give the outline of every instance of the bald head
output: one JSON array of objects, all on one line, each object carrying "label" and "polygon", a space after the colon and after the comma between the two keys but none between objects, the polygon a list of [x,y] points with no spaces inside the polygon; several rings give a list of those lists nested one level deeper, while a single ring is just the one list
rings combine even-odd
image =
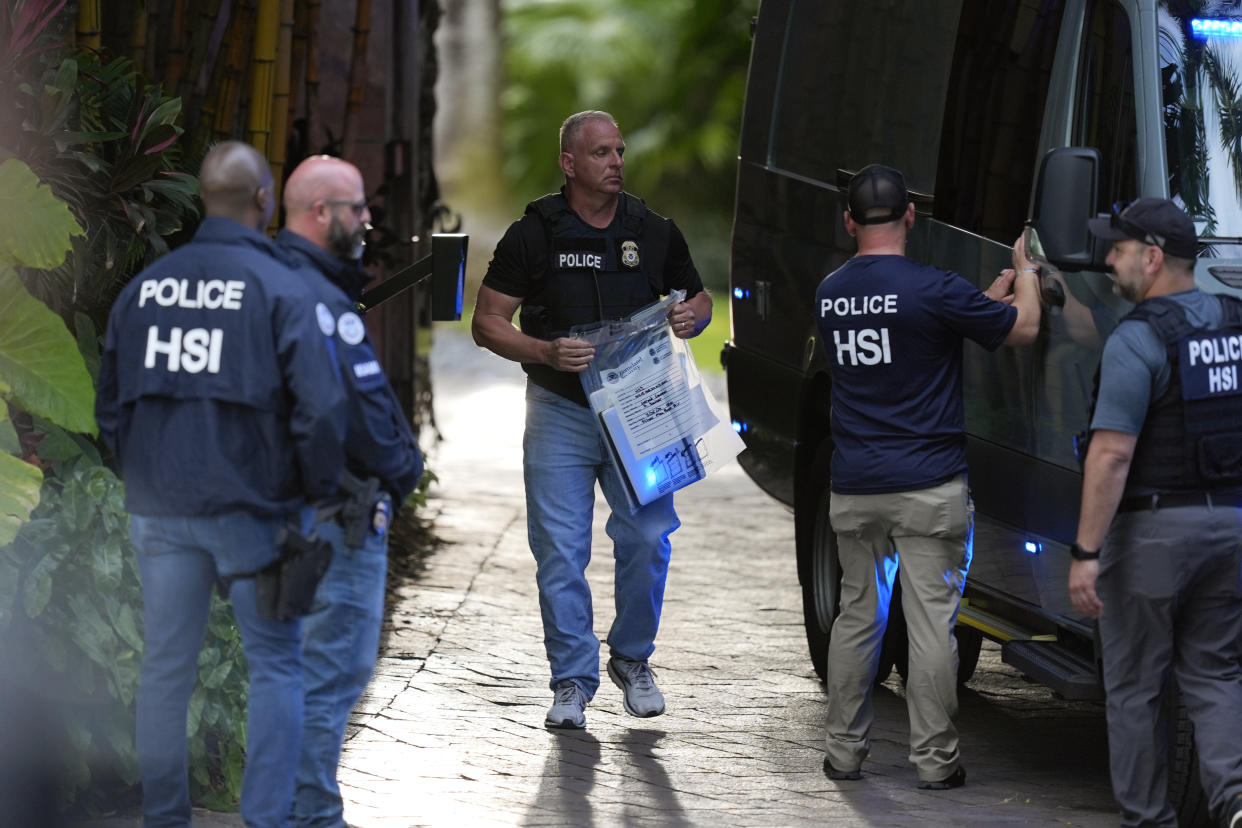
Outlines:
[{"label": "bald head", "polygon": [[319,154],[306,159],[296,167],[285,184],[283,200],[286,212],[285,229],[295,233],[343,259],[353,260],[360,256],[370,218],[362,176],[358,168],[343,159]]},{"label": "bald head", "polygon": [[233,219],[249,227],[261,230],[267,225],[274,207],[273,180],[268,161],[254,147],[239,141],[225,141],[214,146],[206,155],[201,165],[200,182],[206,215]]}]

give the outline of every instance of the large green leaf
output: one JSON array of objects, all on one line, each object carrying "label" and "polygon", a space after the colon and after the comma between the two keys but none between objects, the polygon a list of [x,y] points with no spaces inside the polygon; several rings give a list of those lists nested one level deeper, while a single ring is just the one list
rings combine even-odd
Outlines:
[{"label": "large green leaf", "polygon": [[[8,407],[0,404],[0,452],[11,454],[20,454],[22,450],[20,442],[9,416]],[[0,385],[0,393],[4,393],[4,388]]]},{"label": "large green leaf", "polygon": [[0,262],[44,269],[54,268],[62,263],[70,246],[69,237],[83,235],[83,230],[65,203],[61,201],[45,186],[25,163],[14,157],[0,163]]},{"label": "large green leaf", "polygon": [[28,293],[13,268],[0,263],[0,382],[9,385],[12,392],[27,410],[72,431],[97,434],[93,412],[95,395],[92,381],[73,336],[59,317]]},{"label": "large green leaf", "polygon": [[8,454],[0,454],[0,547],[13,541],[20,527],[28,521],[31,513],[39,501],[43,474],[39,468]]}]

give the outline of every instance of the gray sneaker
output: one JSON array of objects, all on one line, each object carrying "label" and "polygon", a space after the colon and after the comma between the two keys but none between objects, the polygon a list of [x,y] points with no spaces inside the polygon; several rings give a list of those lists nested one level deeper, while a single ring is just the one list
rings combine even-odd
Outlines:
[{"label": "gray sneaker", "polygon": [[556,686],[553,704],[548,710],[545,720],[545,727],[555,729],[583,729],[586,725],[585,710],[588,700],[584,692],[572,681],[564,680]]},{"label": "gray sneaker", "polygon": [[665,700],[654,679],[654,674],[646,661],[635,661],[613,655],[607,665],[607,672],[614,683],[623,691],[624,705],[626,712],[635,717],[646,718],[657,716],[665,712]]}]

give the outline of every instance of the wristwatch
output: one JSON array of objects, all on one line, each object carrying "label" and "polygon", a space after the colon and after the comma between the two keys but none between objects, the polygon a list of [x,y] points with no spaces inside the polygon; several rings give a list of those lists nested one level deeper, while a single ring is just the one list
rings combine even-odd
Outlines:
[{"label": "wristwatch", "polygon": [[1070,546],[1070,552],[1072,559],[1080,561],[1097,560],[1100,554],[1099,550],[1089,551],[1084,549],[1076,542]]}]

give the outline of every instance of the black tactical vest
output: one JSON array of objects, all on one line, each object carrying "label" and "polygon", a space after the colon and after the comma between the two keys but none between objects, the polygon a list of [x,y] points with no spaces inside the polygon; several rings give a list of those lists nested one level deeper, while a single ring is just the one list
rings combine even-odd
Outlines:
[{"label": "black tactical vest", "polygon": [[[581,222],[560,192],[542,197],[528,204],[525,212],[538,218],[524,238],[530,261],[538,268],[533,291],[524,299],[518,318],[522,332],[545,341],[568,335],[573,326],[620,319],[657,300],[664,291],[664,268],[670,234],[668,220],[648,210],[642,200],[623,192],[617,207],[617,217],[606,231],[586,236]],[[545,365],[523,364],[533,382],[581,404],[586,405],[578,374],[557,371]]]},{"label": "black tactical vest", "polygon": [[1159,297],[1142,302],[1121,320],[1138,319],[1147,322],[1165,344],[1170,368],[1169,387],[1159,399],[1152,401],[1138,439],[1126,486],[1144,487],[1161,491],[1210,491],[1242,486],[1242,390],[1238,383],[1242,369],[1242,301],[1229,296],[1218,296],[1222,306],[1222,324],[1214,330],[1195,329],[1186,319],[1183,307],[1171,298]]}]

